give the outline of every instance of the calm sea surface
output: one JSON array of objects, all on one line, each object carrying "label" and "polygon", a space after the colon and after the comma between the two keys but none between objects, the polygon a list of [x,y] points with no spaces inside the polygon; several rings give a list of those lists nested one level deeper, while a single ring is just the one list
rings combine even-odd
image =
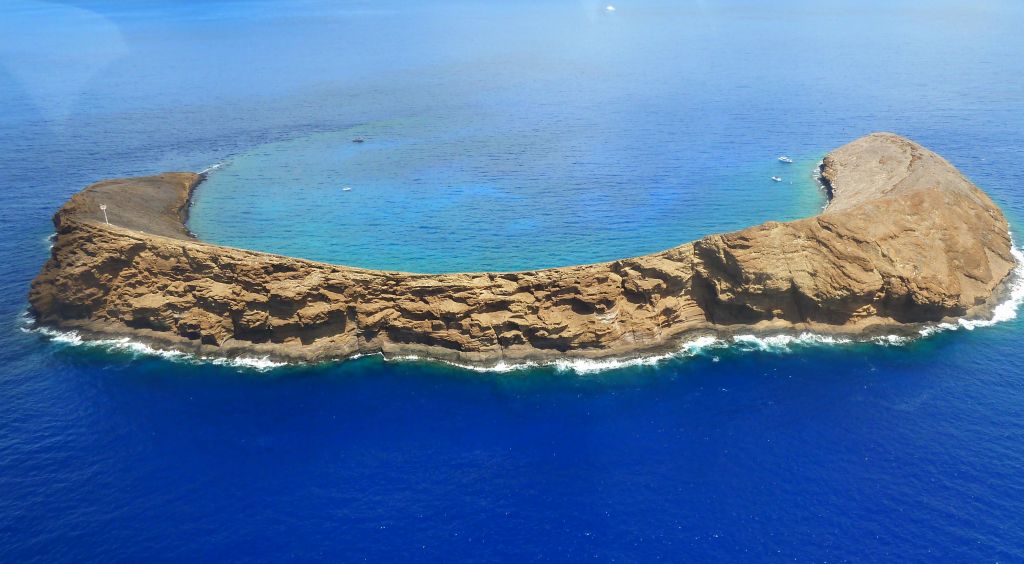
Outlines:
[{"label": "calm sea surface", "polygon": [[86,1],[4,0],[0,10],[0,331],[0,561],[322,560],[1019,561],[1024,556],[1024,321],[946,332],[900,346],[803,344],[757,341],[699,350],[654,364],[598,371],[566,366],[483,374],[435,364],[364,359],[337,364],[264,370],[146,354],[127,344],[90,346],[26,331],[26,288],[47,257],[52,213],[73,192],[100,178],[215,167],[197,193],[189,227],[217,243],[358,266],[426,272],[524,269],[612,259],[660,250],[708,233],[815,214],[824,202],[812,173],[825,152],[866,133],[883,129],[907,135],[947,157],[996,200],[1019,231],[1024,215],[1024,5],[1019,2],[665,1],[563,1]]}]

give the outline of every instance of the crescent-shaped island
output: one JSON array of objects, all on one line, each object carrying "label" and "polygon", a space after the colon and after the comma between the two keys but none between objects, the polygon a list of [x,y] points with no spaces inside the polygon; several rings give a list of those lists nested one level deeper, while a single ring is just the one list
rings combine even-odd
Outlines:
[{"label": "crescent-shaped island", "polygon": [[924,323],[990,315],[1015,266],[1007,222],[997,205],[944,159],[910,140],[890,133],[872,133],[825,156],[820,169],[830,202],[820,215],[785,223],[770,222],[732,233],[713,235],[658,253],[597,264],[505,273],[417,274],[361,269],[215,245],[196,240],[185,226],[191,193],[204,177],[196,173],[179,173],[104,181],[76,193],[55,215],[56,234],[51,257],[31,285],[29,300],[36,323],[96,337],[127,336],[161,347],[204,355],[235,356],[263,355],[280,360],[318,361],[364,354],[413,355],[472,365],[578,358],[626,357],[677,350],[684,341],[706,335],[724,337],[741,333],[811,332],[864,337],[917,329]]}]

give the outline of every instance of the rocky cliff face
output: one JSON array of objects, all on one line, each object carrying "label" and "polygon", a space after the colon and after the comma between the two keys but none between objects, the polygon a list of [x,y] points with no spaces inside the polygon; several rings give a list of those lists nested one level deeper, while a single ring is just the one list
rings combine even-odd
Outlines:
[{"label": "rocky cliff face", "polygon": [[[892,134],[872,134],[836,150],[825,158],[822,171],[833,195],[828,208],[818,216],[786,223],[772,222],[733,233],[712,236],[659,253],[605,263],[525,272],[425,275],[357,269],[207,244],[194,240],[183,226],[189,195],[201,176],[183,172],[97,183],[76,195],[54,216],[57,234],[52,256],[31,286],[29,299],[38,323],[100,335],[131,335],[168,347],[211,354],[268,354],[278,358],[316,360],[377,352],[424,355],[467,363],[492,364],[502,360],[548,360],[560,357],[606,357],[676,348],[686,336],[744,331],[808,330],[837,333],[863,333],[964,315],[984,315],[990,300],[1013,267],[1007,223],[997,207],[943,158],[908,140]],[[111,225],[104,224],[98,204],[106,202]]]}]

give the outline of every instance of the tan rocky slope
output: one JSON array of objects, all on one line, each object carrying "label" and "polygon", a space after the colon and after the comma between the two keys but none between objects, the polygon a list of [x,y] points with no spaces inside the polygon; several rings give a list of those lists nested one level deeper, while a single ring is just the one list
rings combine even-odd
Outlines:
[{"label": "tan rocky slope", "polygon": [[[429,275],[364,270],[206,244],[191,238],[183,224],[189,197],[201,177],[190,172],[101,182],[78,193],[54,216],[57,234],[50,260],[32,284],[29,299],[38,324],[102,335],[130,335],[167,347],[209,354],[266,354],[277,358],[316,360],[366,353],[413,354],[482,365],[511,360],[620,356],[677,348],[683,339],[701,334],[728,334],[740,331],[803,331],[862,334],[957,316],[982,315],[1013,266],[1007,223],[997,206],[944,159],[905,138],[885,133],[863,137],[827,155],[821,169],[833,195],[828,208],[818,216],[785,223],[772,222],[733,233],[712,236],[659,253],[605,263],[524,272]],[[107,203],[111,225],[105,225],[98,204]]]}]

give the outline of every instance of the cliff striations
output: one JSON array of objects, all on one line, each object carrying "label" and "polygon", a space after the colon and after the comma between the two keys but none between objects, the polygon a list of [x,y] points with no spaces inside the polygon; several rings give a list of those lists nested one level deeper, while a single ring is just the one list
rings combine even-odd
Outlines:
[{"label": "cliff striations", "polygon": [[[805,331],[851,334],[891,331],[912,324],[963,316],[983,316],[1014,265],[1007,222],[990,199],[941,157],[902,137],[882,132],[863,137],[827,155],[821,171],[832,198],[819,216],[784,223],[772,222],[732,233],[712,236],[659,253],[598,264],[522,272],[427,275],[357,269],[207,244],[194,239],[183,225],[191,192],[202,176],[185,172],[100,182],[75,195],[54,217],[57,232],[51,258],[31,286],[29,300],[38,325],[80,330],[89,335],[129,335],[166,347],[206,354],[255,354],[298,360],[341,358],[361,353],[412,354],[481,365],[513,360],[622,356],[677,348],[682,340],[702,334],[726,335],[740,331]],[[104,223],[99,203],[107,203],[110,226]]]}]

